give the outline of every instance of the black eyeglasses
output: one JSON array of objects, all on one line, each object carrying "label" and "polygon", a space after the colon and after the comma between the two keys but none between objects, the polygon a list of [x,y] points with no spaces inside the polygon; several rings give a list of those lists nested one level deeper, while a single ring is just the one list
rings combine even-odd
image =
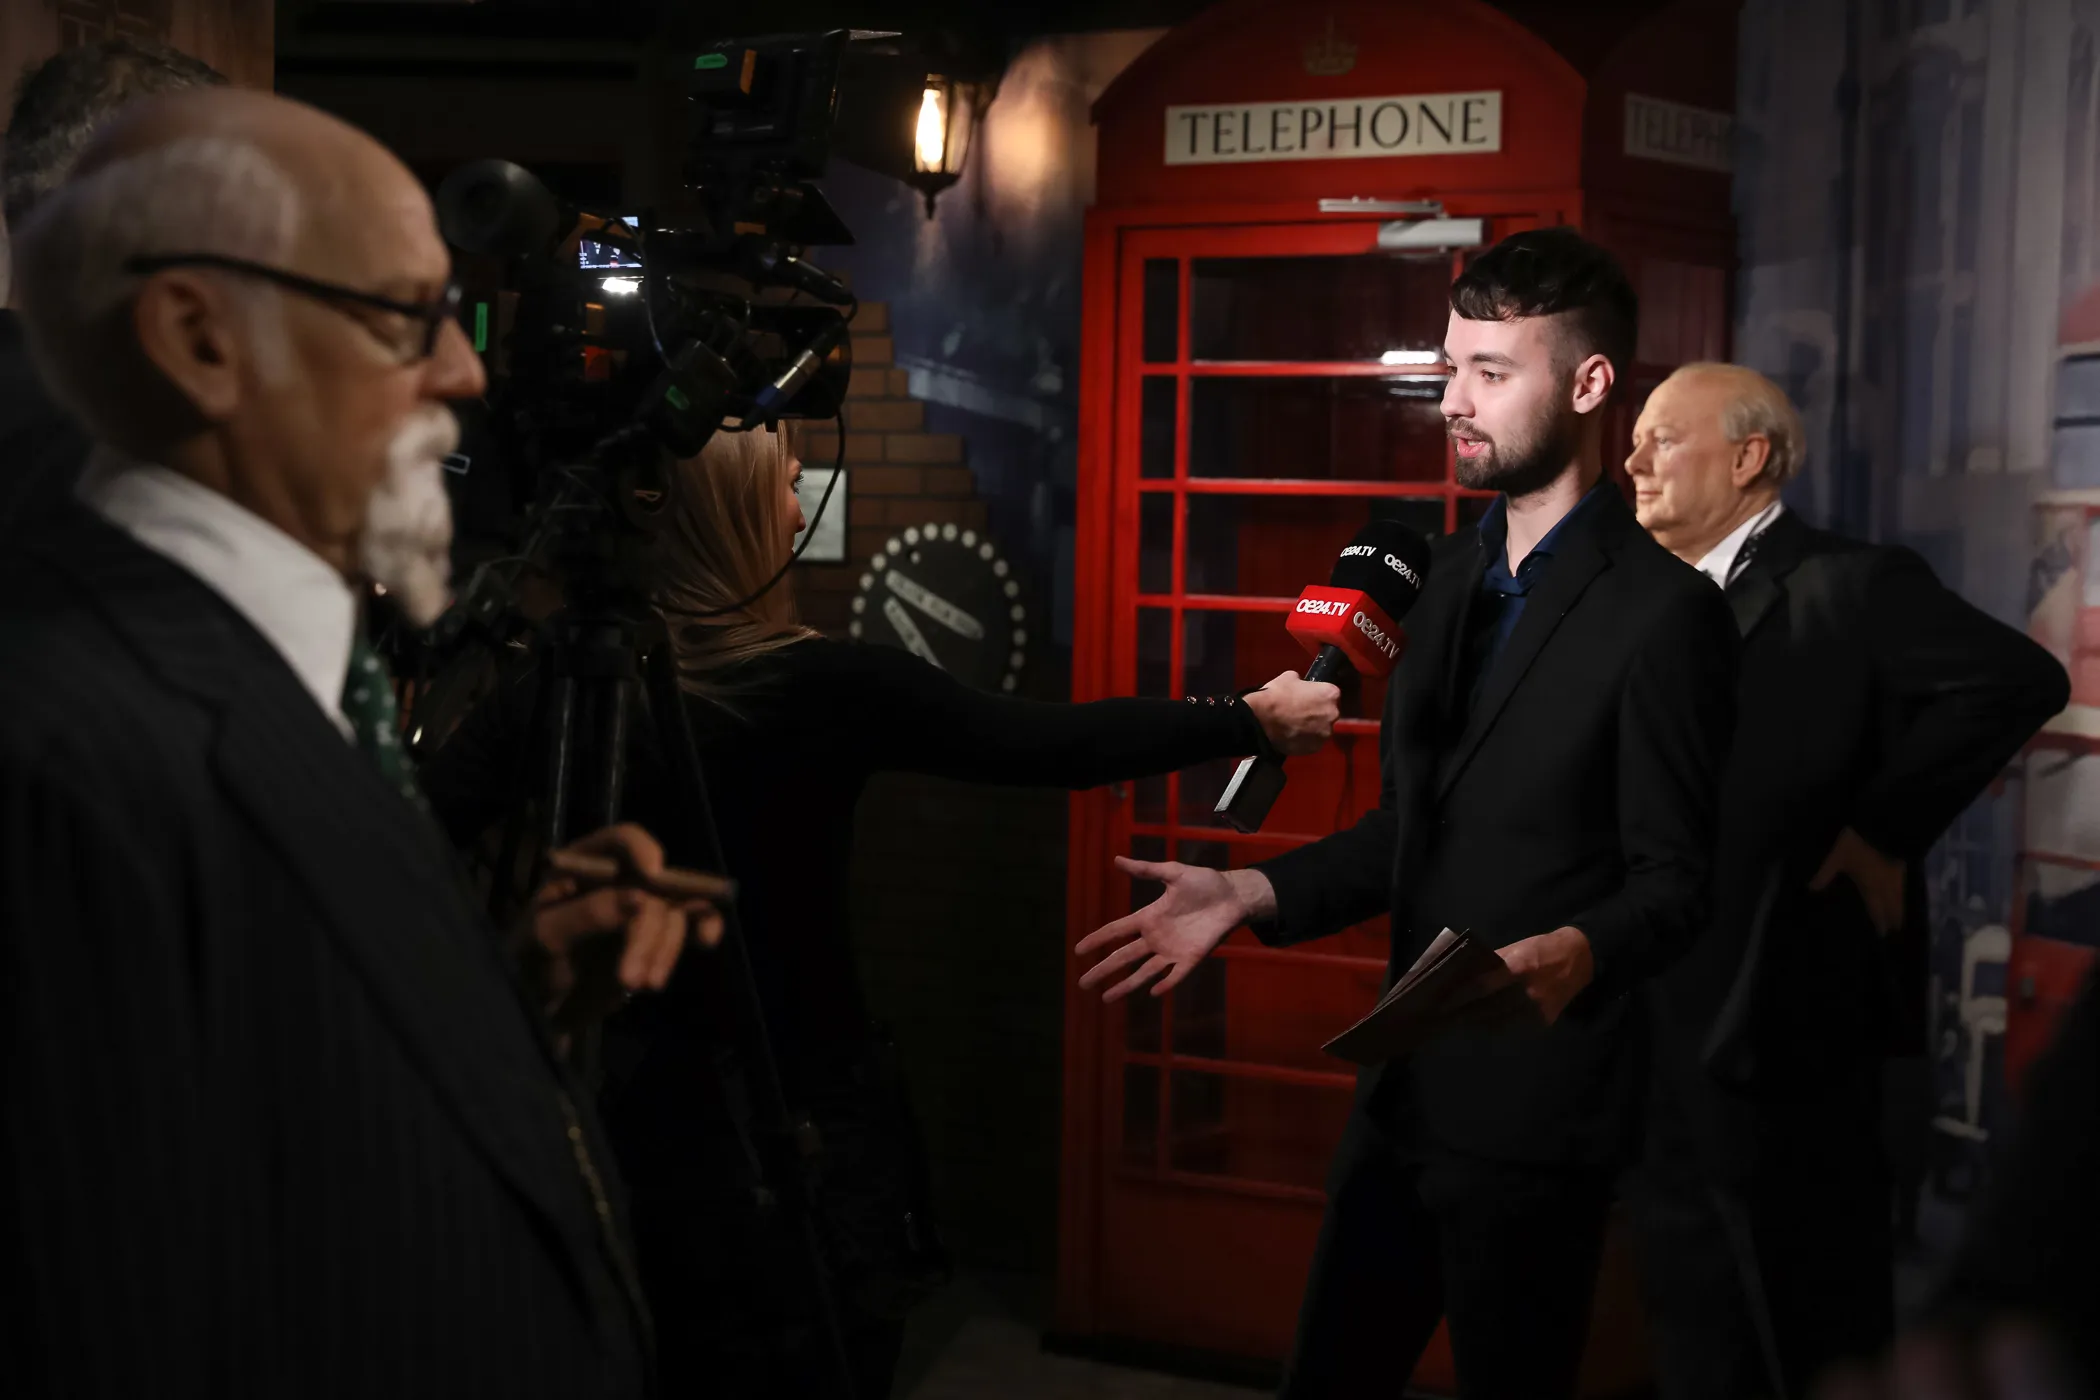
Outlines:
[{"label": "black eyeglasses", "polygon": [[127,272],[143,275],[175,267],[207,267],[259,278],[324,302],[366,307],[401,316],[421,326],[421,345],[415,359],[429,359],[434,353],[443,325],[456,315],[462,296],[460,285],[449,280],[436,301],[406,302],[316,279],[241,258],[211,253],[183,253],[132,257],[124,265]]}]

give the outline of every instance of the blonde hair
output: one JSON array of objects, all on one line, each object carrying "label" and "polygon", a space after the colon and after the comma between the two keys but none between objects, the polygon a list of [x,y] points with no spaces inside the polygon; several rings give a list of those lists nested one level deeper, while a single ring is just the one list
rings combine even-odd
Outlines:
[{"label": "blonde hair", "polygon": [[816,634],[797,620],[789,578],[766,587],[788,561],[782,547],[786,526],[784,496],[795,453],[785,427],[780,430],[718,431],[698,455],[675,464],[669,504],[655,551],[653,601],[670,629],[682,687],[690,693],[722,701],[740,687],[727,673],[741,664]]},{"label": "blonde hair", "polygon": [[1768,456],[1759,480],[1781,486],[1794,477],[1803,466],[1806,451],[1805,432],[1798,412],[1779,386],[1763,374],[1748,367],[1717,362],[1693,362],[1680,367],[1670,376],[1711,375],[1724,380],[1731,394],[1723,410],[1721,427],[1728,442],[1738,445],[1754,435],[1764,435],[1769,445]]}]

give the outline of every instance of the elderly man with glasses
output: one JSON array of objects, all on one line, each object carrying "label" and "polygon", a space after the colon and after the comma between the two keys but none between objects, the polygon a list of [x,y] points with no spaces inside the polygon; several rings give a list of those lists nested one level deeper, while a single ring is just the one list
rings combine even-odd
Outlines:
[{"label": "elderly man with glasses", "polygon": [[[386,675],[362,639],[361,597],[385,583],[419,622],[444,607],[450,522],[439,469],[457,434],[445,401],[479,394],[484,373],[453,317],[447,258],[426,196],[408,171],[366,136],[313,110],[263,94],[208,89],[152,100],[122,114],[15,234],[19,303],[43,380],[96,441],[80,502],[7,560],[0,590],[0,1134],[1,1343],[18,1396],[635,1396],[647,1392],[650,1347],[609,1153],[549,1034],[669,977],[695,911],[628,888],[548,886],[514,949],[486,926],[416,798]],[[662,862],[653,840],[624,827],[589,842],[644,874]]]}]

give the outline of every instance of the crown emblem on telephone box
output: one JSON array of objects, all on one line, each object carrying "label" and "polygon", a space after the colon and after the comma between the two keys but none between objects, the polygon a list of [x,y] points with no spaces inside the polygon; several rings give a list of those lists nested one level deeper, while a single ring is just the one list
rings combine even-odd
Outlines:
[{"label": "crown emblem on telephone box", "polygon": [[1336,76],[1345,74],[1352,70],[1356,62],[1358,46],[1337,33],[1334,20],[1330,15],[1321,36],[1308,43],[1304,50],[1304,65],[1307,72],[1319,76]]}]

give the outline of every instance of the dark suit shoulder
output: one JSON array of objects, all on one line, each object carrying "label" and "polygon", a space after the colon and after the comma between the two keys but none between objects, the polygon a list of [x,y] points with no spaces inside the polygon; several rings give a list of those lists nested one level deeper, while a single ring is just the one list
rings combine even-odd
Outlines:
[{"label": "dark suit shoulder", "polygon": [[201,743],[208,721],[201,709],[160,680],[93,598],[50,575],[17,578],[0,613],[0,761],[12,773],[66,769],[87,783],[95,774],[124,787],[150,773],[166,772],[171,750],[188,739]]},{"label": "dark suit shoulder", "polygon": [[1640,619],[1688,616],[1701,623],[1734,633],[1734,624],[1723,591],[1697,569],[1673,554],[1636,526],[1615,542],[1608,584],[1613,605],[1630,624]]}]

